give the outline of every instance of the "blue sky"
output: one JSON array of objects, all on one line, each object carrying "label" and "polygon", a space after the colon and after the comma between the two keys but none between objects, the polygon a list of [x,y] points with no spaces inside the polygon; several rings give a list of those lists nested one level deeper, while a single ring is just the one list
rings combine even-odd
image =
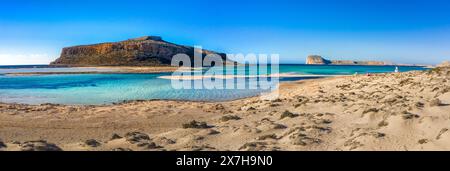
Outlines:
[{"label": "blue sky", "polygon": [[304,63],[306,56],[310,54],[318,54],[332,59],[377,60],[405,63],[434,64],[450,59],[450,2],[443,0],[376,1],[348,0],[258,0],[208,0],[190,0],[186,1],[172,0],[146,0],[109,1],[67,0],[38,0],[33,1],[17,0],[0,3],[0,65],[15,64],[45,64],[57,58],[62,47],[120,40],[147,35],[158,35],[171,42],[188,45],[200,45],[207,49],[230,53],[279,53],[282,63]]}]

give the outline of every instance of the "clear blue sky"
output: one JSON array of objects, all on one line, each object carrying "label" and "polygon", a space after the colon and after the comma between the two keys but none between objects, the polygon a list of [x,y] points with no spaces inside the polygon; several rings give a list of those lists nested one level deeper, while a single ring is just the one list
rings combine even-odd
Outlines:
[{"label": "clear blue sky", "polygon": [[171,42],[188,45],[200,45],[207,49],[230,53],[279,53],[283,63],[303,63],[308,54],[317,54],[334,59],[379,60],[406,63],[434,64],[450,59],[450,2],[445,0],[411,0],[407,1],[385,0],[367,1],[357,0],[310,0],[306,1],[296,0],[220,0],[154,0],[99,1],[77,0],[36,0],[32,1],[16,0],[14,1],[3,1],[0,6],[0,65],[11,64],[45,64],[59,57],[60,49],[66,46],[123,40],[144,35],[158,35]]}]

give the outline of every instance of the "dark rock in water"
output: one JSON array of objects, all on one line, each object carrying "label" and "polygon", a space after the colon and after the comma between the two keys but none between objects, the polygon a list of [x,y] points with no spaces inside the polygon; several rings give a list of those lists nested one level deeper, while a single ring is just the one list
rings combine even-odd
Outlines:
[{"label": "dark rock in water", "polygon": [[114,140],[124,138],[119,135],[115,133],[111,136],[110,140]]},{"label": "dark rock in water", "polygon": [[101,143],[94,139],[89,139],[91,140],[86,140],[85,143],[87,146],[93,147],[97,147],[101,145]]},{"label": "dark rock in water", "polygon": [[48,141],[41,140],[37,140],[39,141],[28,141],[23,143],[19,145],[21,151],[61,151],[63,150],[54,144],[50,143],[46,142]]},{"label": "dark rock in water", "polygon": [[[164,41],[161,37],[155,36],[143,36],[145,37],[136,38],[118,42],[89,45],[76,46],[63,48],[61,55],[58,59],[51,63],[51,65],[87,66],[151,66],[170,65],[174,55],[181,54],[187,54],[192,60],[194,57],[194,47],[179,45]],[[225,54],[207,50],[203,50],[202,58],[209,54],[216,54],[220,56],[225,63],[234,64],[234,62],[227,59]]]},{"label": "dark rock in water", "polygon": [[125,134],[125,139],[129,142],[133,144],[135,144],[141,142],[145,142],[150,140],[150,138],[147,134],[139,132],[132,132]]}]

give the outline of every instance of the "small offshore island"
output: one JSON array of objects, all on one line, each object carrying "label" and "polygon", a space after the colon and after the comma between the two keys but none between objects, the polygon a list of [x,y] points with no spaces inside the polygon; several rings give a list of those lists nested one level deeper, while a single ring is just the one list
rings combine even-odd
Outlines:
[{"label": "small offshore island", "polygon": [[[450,120],[448,116],[450,109],[450,67],[448,62],[430,70],[405,72],[339,76],[316,79],[285,82],[280,84],[279,98],[272,100],[261,100],[258,96],[222,102],[205,102],[162,100],[146,100],[130,101],[108,105],[81,105],[0,103],[0,150],[13,151],[57,151],[61,150],[82,151],[151,151],[180,150],[195,151],[199,150],[212,151],[240,150],[247,151],[290,150],[331,150],[335,151],[368,150],[450,150]],[[193,48],[163,41],[160,37],[148,36],[119,42],[64,48],[60,57],[50,65],[56,66],[120,68],[109,73],[142,73],[167,72],[173,55],[179,53],[186,53],[193,57]],[[376,61],[332,61],[316,56],[310,56],[306,64],[387,65]],[[235,63],[221,54],[225,64]],[[205,50],[203,55],[216,52]],[[168,69],[159,71],[158,67]]]},{"label": "small offshore island", "polygon": [[[135,38],[123,41],[111,43],[105,43],[90,45],[86,45],[63,48],[61,55],[58,59],[51,63],[51,65],[75,66],[170,66],[173,57],[177,54],[186,54],[194,60],[194,47],[179,45],[164,41],[160,36],[142,36],[144,37]],[[203,57],[209,54],[216,54],[220,55],[225,63],[233,61],[227,60],[225,54],[207,50],[203,50],[202,53]]]},{"label": "small offshore island", "polygon": [[[160,36],[144,36],[142,37],[129,39],[124,41],[107,43],[102,43],[90,45],[82,45],[63,48],[60,56],[54,61],[50,63],[49,67],[62,67],[83,68],[88,71],[43,72],[5,73],[11,75],[24,75],[47,74],[83,74],[106,73],[152,73],[173,72],[180,68],[171,66],[172,57],[178,54],[187,54],[193,62],[195,47],[180,45],[164,41]],[[236,63],[226,58],[226,54],[202,49],[202,56],[204,59],[207,54],[216,54],[222,57],[223,65],[232,65]]]}]

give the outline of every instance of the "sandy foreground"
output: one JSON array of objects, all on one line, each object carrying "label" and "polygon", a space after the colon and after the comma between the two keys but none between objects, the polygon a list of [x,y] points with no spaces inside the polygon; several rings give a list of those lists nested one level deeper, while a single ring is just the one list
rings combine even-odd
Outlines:
[{"label": "sandy foreground", "polygon": [[140,101],[104,106],[68,106],[47,104],[41,105],[0,104],[0,150],[12,151],[21,150],[108,150],[122,151],[127,150],[139,151],[172,150],[300,150],[450,150],[450,68],[437,68],[430,71],[384,74],[369,76],[346,76],[282,83],[280,90],[280,98],[272,101],[265,101],[257,97],[218,103],[169,101]]}]

